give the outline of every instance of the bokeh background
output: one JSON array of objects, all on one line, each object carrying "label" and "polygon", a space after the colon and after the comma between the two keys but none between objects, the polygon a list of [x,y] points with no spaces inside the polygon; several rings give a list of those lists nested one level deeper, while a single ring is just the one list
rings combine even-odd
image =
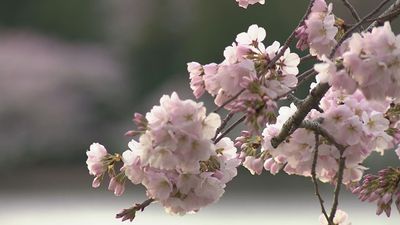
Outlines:
[{"label": "bokeh background", "polygon": [[[182,98],[193,98],[189,88],[185,62],[196,61],[203,63],[223,61],[222,50],[234,41],[235,36],[255,23],[266,28],[268,44],[276,40],[283,42],[302,16],[308,1],[290,0],[267,0],[267,6],[256,5],[246,10],[238,8],[234,0],[34,0],[1,0],[0,15],[0,225],[57,224],[122,224],[113,217],[119,210],[146,199],[143,188],[128,185],[126,194],[119,198],[106,191],[106,184],[96,191],[91,188],[92,177],[87,174],[85,151],[92,142],[100,142],[113,152],[124,152],[129,139],[122,135],[133,126],[130,120],[134,112],[147,112],[159,99],[161,95],[177,91]],[[253,223],[258,224],[317,224],[320,211],[309,178],[283,175],[272,176],[266,173],[260,176],[253,176],[241,168],[238,177],[229,184],[223,197],[217,204],[202,210],[197,214],[182,217],[166,215],[158,205],[151,206],[138,216],[134,223],[143,225],[192,224],[212,225]],[[344,193],[340,207],[349,213],[353,224],[400,225],[400,215],[394,211],[390,219],[375,216],[375,205],[362,203],[349,193]],[[399,162],[394,153],[388,152],[384,156],[374,155],[365,163],[373,172],[387,165],[398,166]],[[363,15],[380,1],[373,0],[351,0]],[[334,0],[336,14],[348,21],[353,21],[339,0]],[[326,202],[330,203],[332,186],[323,185]],[[202,99],[210,106],[209,110],[214,108],[207,97]],[[399,32],[399,23],[394,23],[395,30]]]}]

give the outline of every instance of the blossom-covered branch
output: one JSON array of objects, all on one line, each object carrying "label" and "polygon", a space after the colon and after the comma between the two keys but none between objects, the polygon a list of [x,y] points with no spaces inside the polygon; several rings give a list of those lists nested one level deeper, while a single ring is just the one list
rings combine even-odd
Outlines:
[{"label": "blossom-covered branch", "polygon": [[[146,114],[135,113],[133,120],[136,128],[125,133],[133,138],[128,145],[129,149],[121,153],[109,154],[103,145],[93,143],[87,152],[89,174],[94,176],[92,187],[99,187],[102,181],[109,177],[108,189],[118,196],[123,195],[126,182],[144,186],[148,200],[123,211],[116,216],[125,220],[134,220],[137,211],[141,211],[151,203],[156,202],[162,205],[169,214],[182,214],[198,211],[222,198],[226,186],[237,174],[237,168],[241,165],[255,176],[267,171],[274,175],[282,171],[288,174],[311,177],[321,208],[320,224],[325,225],[350,225],[347,214],[338,208],[342,186],[351,190],[363,200],[376,201],[378,206],[377,214],[384,212],[390,216],[392,201],[400,210],[400,168],[386,168],[377,175],[364,175],[364,161],[374,152],[382,153],[395,149],[400,159],[400,35],[395,35],[389,22],[400,14],[400,0],[396,0],[382,15],[376,16],[390,1],[383,0],[362,19],[348,0],[341,1],[350,11],[356,21],[352,26],[334,14],[333,4],[322,0],[310,0],[304,15],[282,46],[278,41],[266,42],[267,33],[265,29],[253,23],[246,31],[238,34],[231,45],[225,48],[223,62],[203,64],[196,62],[186,63],[194,98],[199,99],[206,93],[213,97],[217,108],[208,115],[203,104],[190,100],[181,100],[176,92],[161,97],[160,104],[155,106]],[[331,183],[334,187],[332,208],[328,215],[317,182]],[[296,97],[295,92],[311,78],[315,78],[309,89],[309,94],[303,99]],[[245,128],[234,142],[228,137],[231,131],[244,122]],[[265,0],[236,0],[241,8],[246,8],[257,3],[264,4]],[[298,50],[307,51],[302,58],[288,47],[296,38]],[[299,65],[307,60],[314,62],[314,66],[299,74]],[[357,32],[367,23],[371,26],[362,32]],[[226,115],[222,122],[219,114],[223,109]],[[288,100],[292,103],[286,107],[281,100]],[[234,116],[238,116],[237,121],[230,123]]]}]

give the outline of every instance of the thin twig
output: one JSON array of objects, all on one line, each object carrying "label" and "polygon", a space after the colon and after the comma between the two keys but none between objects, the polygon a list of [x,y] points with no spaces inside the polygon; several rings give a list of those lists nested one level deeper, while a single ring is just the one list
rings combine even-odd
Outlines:
[{"label": "thin twig", "polygon": [[305,71],[301,74],[297,76],[298,82],[300,82],[306,77],[308,77],[308,75],[314,72],[315,72],[314,69],[315,68],[310,68],[312,69],[309,69]]},{"label": "thin twig", "polygon": [[307,60],[315,58],[316,57],[311,55],[311,54],[307,54],[309,55],[306,55],[300,58],[300,63],[301,63]]},{"label": "thin twig", "polygon": [[235,114],[234,112],[230,112],[223,120],[221,124],[217,129],[215,135],[211,140],[214,141],[217,137],[220,132],[225,128],[227,124],[231,119],[234,115]]},{"label": "thin twig", "polygon": [[215,139],[214,144],[218,143],[223,137],[224,137],[232,130],[238,125],[245,120],[246,116],[247,115],[244,115],[234,123]]},{"label": "thin twig", "polygon": [[382,9],[386,3],[387,3],[391,0],[383,0],[379,5],[362,19],[352,27],[348,30],[346,32],[341,38],[331,52],[329,56],[329,59],[333,59],[338,49],[343,43],[354,31],[355,30],[362,25],[363,22],[371,17]]},{"label": "thin twig", "polygon": [[[289,47],[290,43],[294,40],[295,36],[295,33],[298,27],[302,26],[304,22],[307,18],[310,13],[315,0],[310,0],[310,2],[306,11],[296,28],[294,29],[287,39],[278,53],[273,59],[270,60],[266,67],[266,69],[267,69],[271,68],[276,62],[284,53]],[[240,92],[233,96],[216,109],[212,112],[217,112],[223,108],[238,97],[241,94],[246,90],[244,89],[243,88]]]},{"label": "thin twig", "polygon": [[380,24],[383,24],[383,22],[388,21],[390,21],[394,19],[398,16],[399,16],[400,12],[400,4],[399,7],[396,8],[386,15],[380,16],[376,18],[369,19],[365,22],[376,22]]},{"label": "thin twig", "polygon": [[[353,5],[347,0],[342,0],[343,4],[348,8],[354,18],[355,18],[356,22],[362,21],[361,20],[361,18]],[[362,29],[364,29],[363,27]]]},{"label": "thin twig", "polygon": [[312,180],[314,184],[315,194],[318,198],[320,204],[321,210],[327,221],[328,221],[329,225],[334,225],[331,220],[330,220],[324,205],[324,201],[319,191],[319,187],[317,178],[316,177],[316,169],[318,157],[319,145],[319,135],[316,131],[315,133],[315,147],[313,160],[311,172],[312,178]]},{"label": "thin twig", "polygon": [[267,68],[271,68],[276,62],[284,53],[289,47],[290,43],[294,40],[297,28],[298,28],[303,25],[304,22],[307,18],[310,13],[315,0],[310,0],[308,7],[305,13],[301,19],[297,26],[292,32],[286,40],[282,47],[276,56],[268,63]]},{"label": "thin twig", "polygon": [[301,103],[302,105],[303,100],[298,98],[292,94],[290,92],[287,96],[287,99],[294,103],[294,104],[296,107],[300,107]]},{"label": "thin twig", "polygon": [[120,218],[123,220],[121,221],[129,220],[132,222],[135,217],[136,217],[136,212],[138,211],[142,211],[153,202],[156,201],[153,199],[148,199],[143,202],[139,204],[136,204],[132,207],[124,210],[116,215],[116,218]]},{"label": "thin twig", "polygon": [[[391,21],[400,15],[400,0],[399,0],[399,4],[394,7],[390,7],[394,9],[386,11],[385,12],[385,13],[375,18],[371,18],[364,21],[363,23],[368,23],[373,22],[377,24],[375,25],[381,25],[386,21]],[[373,27],[369,28],[366,30],[371,30],[372,28]],[[348,26],[354,26],[354,23],[353,25],[349,24]]]},{"label": "thin twig", "polygon": [[[385,12],[380,15],[380,16],[384,16],[389,14],[394,10],[400,6],[400,0],[396,0],[396,2],[391,5],[388,9],[384,11]],[[375,27],[379,25],[379,21],[376,21],[372,23],[367,29],[367,31],[373,30],[371,29],[374,27]]]},{"label": "thin twig", "polygon": [[241,90],[236,94],[230,98],[220,106],[213,111],[215,113],[219,111],[227,105],[233,101],[241,94],[247,89],[244,88]]},{"label": "thin twig", "polygon": [[342,153],[341,151],[339,162],[339,169],[337,173],[337,182],[334,194],[334,198],[332,207],[329,219],[331,220],[329,221],[333,221],[334,218],[338,207],[339,201],[339,196],[343,179],[343,175],[345,166],[345,159],[343,156],[344,150]]},{"label": "thin twig", "polygon": [[[328,83],[319,83],[310,93],[305,99],[301,107],[296,111],[292,117],[291,117],[284,123],[280,132],[277,136],[271,139],[271,145],[276,148],[279,144],[283,142],[292,132],[294,132],[302,122],[308,113],[313,109],[318,107],[319,102],[329,89],[330,87]],[[330,57],[332,60],[337,50],[349,35],[362,23],[364,19],[368,19],[381,9],[389,0],[386,0],[382,2],[381,1],[380,5],[365,17],[358,23],[348,30],[342,37],[335,47],[331,52]],[[400,0],[397,0],[395,4],[400,4]]]},{"label": "thin twig", "polygon": [[339,151],[340,153],[344,152],[347,147],[337,142],[333,136],[325,129],[322,127],[321,127],[320,123],[316,121],[304,120],[299,127],[301,128],[305,128],[306,129],[311,130],[322,136],[329,142],[335,146]]},{"label": "thin twig", "polygon": [[305,82],[309,80],[309,79],[314,77],[319,73],[315,71],[312,72],[306,75],[305,76],[298,79],[298,86],[300,86]]}]

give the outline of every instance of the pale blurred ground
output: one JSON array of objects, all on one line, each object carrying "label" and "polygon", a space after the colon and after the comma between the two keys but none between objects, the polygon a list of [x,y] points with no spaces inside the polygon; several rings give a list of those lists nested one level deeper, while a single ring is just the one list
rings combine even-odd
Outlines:
[{"label": "pale blurred ground", "polygon": [[[0,225],[75,225],[96,224],[101,225],[122,224],[114,216],[123,209],[145,200],[145,195],[142,187],[128,184],[126,193],[121,197],[116,197],[110,192],[106,190],[107,184],[103,184],[98,190],[92,189],[90,183],[92,178],[85,174],[86,168],[53,167],[36,170],[21,171],[2,177],[8,182],[12,176],[21,178],[12,183],[6,182],[0,187]],[[235,179],[229,183],[225,193],[219,202],[203,209],[195,215],[175,216],[168,215],[157,203],[152,204],[143,212],[138,214],[133,224],[144,225],[229,225],[258,224],[287,225],[318,225],[318,217],[320,213],[319,205],[314,194],[310,178],[283,175],[273,176],[265,173],[260,176],[250,176],[247,171],[241,170],[239,179]],[[360,202],[356,197],[351,194],[343,188],[339,208],[349,213],[353,225],[400,225],[400,216],[394,208],[391,219],[383,215],[379,216],[374,215],[376,208],[374,204]],[[332,185],[321,185],[321,191],[326,201],[326,208],[330,208]]]},{"label": "pale blurred ground", "polygon": [[[318,216],[320,212],[316,206],[316,202],[310,202],[310,198],[292,194],[286,195],[286,200],[277,199],[276,195],[264,194],[258,196],[243,196],[238,195],[233,198],[224,198],[219,203],[205,209],[194,215],[176,216],[165,214],[159,206],[151,205],[143,213],[138,213],[136,218],[132,224],[143,225],[236,225],[250,224],[281,225],[319,225]],[[12,202],[6,207],[0,206],[1,225],[66,225],[93,224],[102,225],[123,224],[112,216],[121,209],[120,208],[129,203],[126,198],[122,199],[109,198],[104,195],[91,196],[81,193],[70,196],[63,196],[62,192],[54,195],[44,194],[35,196],[13,195],[1,198]],[[349,209],[350,219],[354,225],[360,224],[365,225],[398,225],[400,221],[398,214],[389,219],[375,216],[373,207],[353,201],[344,200],[342,206]]]},{"label": "pale blurred ground", "polygon": [[[88,175],[85,163],[85,151],[92,142],[102,142],[112,153],[125,150],[128,139],[121,135],[132,126],[130,118],[134,112],[146,112],[157,102],[162,94],[178,91],[183,98],[192,98],[188,85],[186,62],[196,60],[204,63],[221,61],[223,48],[232,43],[236,34],[246,30],[249,25],[256,23],[267,28],[267,43],[277,40],[283,42],[302,14],[307,1],[283,0],[267,0],[267,6],[255,6],[245,10],[238,8],[233,0],[67,0],[1,0],[0,17],[0,225],[51,225],[122,224],[113,217],[120,210],[144,199],[144,189],[128,185],[126,196],[119,198],[115,197],[103,187],[94,191],[90,186],[92,177]],[[318,224],[319,208],[309,179],[293,176],[273,176],[265,174],[260,177],[253,177],[243,170],[228,186],[226,193],[218,203],[202,210],[197,215],[167,216],[159,206],[153,205],[140,214],[134,224],[147,225],[201,225],[246,224]],[[375,215],[375,205],[359,202],[354,196],[347,194],[342,197],[341,208],[348,212],[354,225],[400,225],[400,215],[394,210],[390,219]],[[365,163],[374,172],[386,165],[399,166],[399,161],[392,152],[382,158],[376,155]],[[361,15],[377,4],[375,0],[354,0],[355,5],[361,9]],[[340,4],[341,0],[335,0],[338,15],[347,20],[352,20]],[[331,199],[331,186],[324,186],[327,201]],[[394,29],[399,31],[399,22],[395,22]]]}]

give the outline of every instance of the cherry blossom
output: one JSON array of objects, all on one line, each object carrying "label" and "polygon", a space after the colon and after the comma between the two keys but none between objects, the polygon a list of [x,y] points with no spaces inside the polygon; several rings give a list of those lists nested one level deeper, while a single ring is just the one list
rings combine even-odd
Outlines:
[{"label": "cherry blossom", "polygon": [[[357,182],[361,179],[363,171],[367,168],[359,165],[372,153],[372,150],[381,151],[380,145],[390,148],[393,138],[385,133],[389,127],[389,122],[384,116],[385,111],[389,106],[385,103],[386,107],[377,107],[373,104],[369,103],[362,94],[358,91],[351,95],[346,94],[340,90],[330,90],[322,100],[320,106],[324,113],[312,110],[307,118],[311,120],[318,119],[322,119],[321,126],[330,132],[337,142],[350,147],[347,147],[344,153],[346,160],[343,183],[350,184]],[[279,114],[276,124],[267,125],[263,133],[264,141],[262,151],[266,151],[273,158],[265,160],[265,169],[275,174],[278,169],[282,168],[287,174],[296,174],[304,176],[311,176],[311,167],[315,145],[314,132],[304,129],[297,129],[291,136],[288,142],[283,143],[274,149],[270,144],[271,138],[275,136],[277,130],[281,129],[282,124],[296,111],[297,107],[293,104],[289,107],[280,107]],[[331,144],[323,142],[319,144],[319,156],[316,170],[318,178],[323,182],[333,182],[338,170],[339,150]],[[382,112],[376,111],[377,108],[381,108]]]},{"label": "cherry blossom", "polygon": [[238,2],[240,7],[245,8],[249,7],[248,6],[248,5],[252,5],[257,3],[264,4],[265,4],[265,0],[236,0],[236,2]]},{"label": "cherry blossom", "polygon": [[343,56],[338,58],[335,64],[326,58],[322,58],[324,63],[315,65],[315,69],[319,72],[319,76],[322,82],[329,82],[330,85],[346,90],[350,94],[354,92],[357,88],[362,91],[363,95],[369,100],[384,101],[388,98],[392,98],[395,102],[400,95],[398,86],[400,78],[398,75],[400,70],[399,63],[400,53],[399,36],[395,36],[388,21],[383,26],[374,28],[371,32],[364,32],[360,34],[354,34],[347,43],[347,47],[343,47]]},{"label": "cherry blossom", "polygon": [[[190,100],[182,100],[175,92],[161,97],[160,104],[153,106],[147,114],[134,113],[133,121],[136,127],[125,134],[133,138],[124,153],[111,155],[101,144],[93,143],[87,153],[89,174],[95,176],[92,186],[97,188],[107,173],[110,180],[108,189],[118,196],[123,194],[126,182],[144,186],[148,200],[123,211],[116,216],[125,220],[133,220],[137,211],[143,211],[150,203],[157,202],[169,213],[182,215],[195,212],[219,200],[225,192],[226,185],[237,175],[237,167],[241,165],[253,175],[260,175],[264,170],[274,175],[280,172],[312,178],[315,190],[323,212],[319,219],[320,224],[350,225],[347,213],[337,208],[342,183],[363,201],[377,202],[377,215],[384,213],[390,217],[392,202],[400,211],[400,168],[385,168],[376,175],[364,174],[368,168],[365,160],[375,152],[382,154],[394,150],[400,159],[400,37],[392,31],[390,21],[400,14],[396,2],[380,16],[376,15],[385,5],[384,1],[364,19],[360,19],[350,3],[344,2],[356,20],[355,25],[345,22],[333,14],[333,3],[328,3],[324,0],[313,0],[298,26],[281,46],[280,42],[266,40],[267,31],[262,27],[252,23],[245,32],[240,32],[231,44],[224,49],[222,62],[203,64],[193,61],[186,64],[194,97],[198,99],[207,94],[211,96],[217,108],[209,114],[203,104]],[[330,214],[333,218],[329,219],[318,186],[319,181],[335,185],[333,205]],[[294,96],[308,78],[315,78],[317,82],[311,83],[308,95],[303,100]],[[301,58],[288,47],[296,36],[298,40],[297,47],[301,50],[309,49],[310,55]],[[299,76],[299,64],[310,56],[316,63]],[[242,122],[246,126],[234,143],[228,136],[230,132]],[[265,0],[236,0],[241,8],[245,8],[256,3],[265,4]],[[368,24],[370,29],[359,30]],[[225,117],[222,121],[219,113]]]},{"label": "cherry blossom", "polygon": [[310,13],[302,26],[298,27],[296,31],[296,36],[299,40],[297,44],[297,48],[304,50],[309,46],[311,55],[316,56],[320,58],[324,55],[328,55],[337,42],[335,39],[336,34],[338,33],[338,29],[335,25],[335,17],[332,13],[333,4],[331,2],[328,6],[324,0],[315,0]]},{"label": "cherry blossom", "polygon": [[[215,97],[214,101],[217,106],[223,106],[233,112],[246,112],[246,122],[253,132],[258,132],[265,122],[273,123],[275,120],[275,112],[277,108],[276,101],[289,92],[297,85],[297,80],[296,76],[299,72],[297,67],[300,62],[299,56],[288,48],[284,51],[282,56],[277,59],[271,69],[263,69],[278,53],[281,49],[280,42],[274,41],[271,45],[266,47],[263,43],[266,36],[265,29],[255,24],[248,27],[247,32],[243,32],[238,34],[234,43],[226,48],[224,52],[225,60],[219,64],[211,63],[203,66],[195,62],[188,63],[188,71],[190,75],[191,90],[197,99],[206,92]],[[239,94],[238,98],[229,104],[225,104],[230,99]]]},{"label": "cherry blossom", "polygon": [[[133,140],[129,143],[129,149],[123,153],[122,158],[124,165],[121,169],[126,177],[134,184],[143,184],[146,188],[148,197],[158,201],[163,205],[167,212],[175,214],[183,214],[197,211],[201,208],[216,201],[223,195],[226,184],[237,174],[236,169],[241,162],[236,155],[236,149],[232,141],[228,138],[222,138],[220,142],[214,144],[210,139],[215,136],[216,129],[221,123],[219,116],[214,113],[206,115],[206,110],[202,103],[197,103],[191,100],[182,100],[174,93],[170,96],[164,95],[160,100],[160,105],[153,107],[150,112],[146,114],[145,121],[141,121],[147,126],[146,131],[139,137],[139,141]],[[117,194],[121,194],[119,183],[113,182],[109,186]]]},{"label": "cherry blossom", "polygon": [[[336,225],[350,225],[353,223],[349,222],[348,215],[347,213],[339,209],[338,209],[334,217],[333,222]],[[329,225],[329,224],[324,215],[320,215],[319,219],[320,223],[320,225]]]},{"label": "cherry blossom", "polygon": [[94,143],[90,146],[90,150],[86,152],[88,158],[86,162],[89,172],[89,174],[95,176],[92,186],[96,188],[100,186],[101,177],[107,170],[107,165],[104,161],[105,157],[109,154],[108,153],[104,146],[98,143]]}]

